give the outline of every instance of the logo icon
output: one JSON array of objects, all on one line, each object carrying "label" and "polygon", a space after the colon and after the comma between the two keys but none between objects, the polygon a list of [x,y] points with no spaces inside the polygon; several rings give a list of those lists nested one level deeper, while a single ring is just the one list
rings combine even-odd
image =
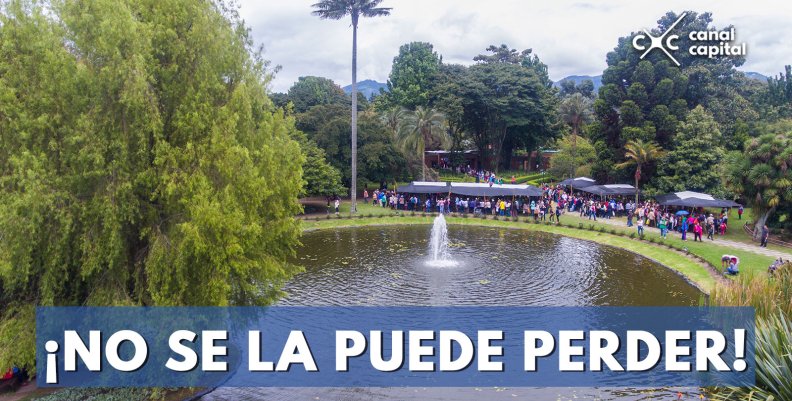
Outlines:
[{"label": "logo icon", "polygon": [[[687,13],[682,13],[678,19],[664,32],[660,35],[656,37],[651,34],[647,29],[643,29],[644,34],[639,34],[634,37],[632,42],[634,49],[641,51],[646,50],[640,57],[640,59],[644,59],[652,50],[659,49],[665,53],[678,67],[680,64],[673,56],[669,50],[675,51],[679,49],[679,48],[674,42],[679,39],[679,35],[668,35],[676,26],[680,22],[684,19]],[[648,48],[645,43],[646,38],[650,40]]]}]

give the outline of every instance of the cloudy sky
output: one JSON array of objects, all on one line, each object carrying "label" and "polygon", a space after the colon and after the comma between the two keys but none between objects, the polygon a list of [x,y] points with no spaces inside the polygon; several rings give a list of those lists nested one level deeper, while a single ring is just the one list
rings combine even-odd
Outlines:
[{"label": "cloudy sky", "polygon": [[[384,0],[383,6],[393,8],[391,16],[362,20],[359,29],[358,80],[373,79],[385,83],[400,45],[413,41],[429,41],[446,62],[470,64],[474,56],[483,52],[488,45],[504,43],[518,49],[532,48],[549,67],[551,78],[557,80],[569,75],[600,75],[605,67],[605,56],[616,44],[618,37],[646,28],[654,27],[658,18],[668,11],[712,11],[716,27],[732,24],[737,28],[738,42],[748,43],[748,60],[741,70],[775,75],[787,64],[792,64],[792,0],[716,1],[696,1],[693,8],[690,1],[675,0],[655,1],[615,0],[611,1],[557,0],[546,2],[518,0]],[[311,4],[318,0],[240,0],[240,13],[250,28],[256,44],[264,46],[266,58],[283,67],[272,85],[272,91],[285,92],[299,76],[314,75],[331,78],[343,87],[351,82],[351,27],[348,19],[337,21],[321,20],[311,15]]]}]

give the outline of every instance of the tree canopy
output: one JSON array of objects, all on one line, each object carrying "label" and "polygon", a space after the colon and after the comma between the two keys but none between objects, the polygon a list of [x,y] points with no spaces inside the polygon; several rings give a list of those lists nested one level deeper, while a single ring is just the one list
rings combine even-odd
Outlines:
[{"label": "tree canopy", "polygon": [[398,56],[394,58],[389,79],[387,83],[389,89],[387,95],[390,105],[397,105],[414,111],[419,106],[428,106],[435,80],[435,76],[439,71],[442,61],[441,57],[433,50],[432,44],[424,42],[411,42],[400,47]]},{"label": "tree canopy", "polygon": [[298,245],[299,223],[292,217],[302,209],[297,201],[302,185],[302,153],[290,133],[296,129],[290,119],[274,109],[265,92],[270,75],[235,10],[216,3],[201,1],[102,0],[60,2],[16,0],[3,3],[0,9],[0,175],[0,281],[0,366],[33,367],[33,305],[216,305],[269,303],[278,295],[280,286],[300,269],[287,261]]},{"label": "tree canopy", "polygon": [[673,150],[669,151],[663,159],[658,170],[658,177],[655,181],[657,186],[657,190],[662,193],[688,190],[726,196],[721,189],[720,173],[717,168],[718,164],[723,158],[722,136],[718,125],[710,113],[705,110],[702,106],[698,106],[688,114],[687,118],[681,125],[680,132],[676,134]]},{"label": "tree canopy", "polygon": [[[706,109],[718,125],[724,145],[730,149],[738,149],[747,137],[748,123],[757,120],[758,115],[751,101],[756,89],[735,67],[742,65],[746,59],[742,56],[708,58],[691,55],[684,51],[673,53],[680,65],[675,65],[660,51],[650,52],[643,60],[639,58],[643,54],[632,46],[632,34],[619,38],[616,48],[606,57],[608,66],[604,72],[598,98],[593,105],[597,121],[592,131],[592,138],[598,151],[598,159],[593,168],[595,177],[603,181],[616,181],[626,177],[612,166],[622,158],[624,146],[629,140],[654,141],[664,150],[673,150],[677,144],[675,138],[690,110],[700,105]],[[678,46],[684,50],[692,44],[688,36],[691,31],[714,30],[711,14],[687,11],[686,16],[674,29],[673,33],[679,36]],[[670,11],[658,20],[657,27],[651,31],[658,34],[667,30],[680,16]],[[676,187],[683,182],[672,182],[667,181],[662,184],[654,184],[665,187]],[[706,45],[711,43],[704,41],[695,44]],[[650,180],[654,181],[655,174],[649,174]]]},{"label": "tree canopy", "polygon": [[749,139],[745,144],[744,152],[733,151],[729,154],[722,168],[723,179],[729,188],[739,195],[754,208],[757,218],[755,222],[756,233],[760,232],[761,227],[775,216],[775,222],[781,222],[776,218],[785,213],[788,220],[791,216],[792,210],[792,154],[792,130],[787,131],[769,132],[758,137]]},{"label": "tree canopy", "polygon": [[292,102],[295,112],[300,113],[307,112],[312,106],[331,104],[341,104],[347,102],[349,98],[340,87],[331,80],[323,77],[307,76],[309,77],[300,77],[296,83],[289,89],[287,96],[288,101]]}]

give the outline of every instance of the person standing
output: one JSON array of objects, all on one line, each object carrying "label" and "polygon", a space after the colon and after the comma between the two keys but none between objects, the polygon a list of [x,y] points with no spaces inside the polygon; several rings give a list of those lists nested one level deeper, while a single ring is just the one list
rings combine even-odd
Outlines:
[{"label": "person standing", "polygon": [[643,227],[644,223],[643,219],[638,219],[636,223],[637,227],[637,231],[639,236],[642,236],[644,233],[644,229]]},{"label": "person standing", "polygon": [[766,248],[769,237],[769,229],[767,225],[762,226],[761,237],[761,242],[760,246]]},{"label": "person standing", "polygon": [[664,240],[665,239],[667,234],[667,224],[668,224],[667,220],[665,216],[663,216],[659,219],[658,226],[659,230],[660,228],[661,236]]},{"label": "person standing", "polygon": [[681,225],[681,231],[682,237],[680,238],[684,241],[688,240],[686,238],[686,237],[688,229],[688,219],[686,219],[683,217]]},{"label": "person standing", "polygon": [[336,198],[334,204],[335,210],[335,214],[338,215],[339,215],[340,209],[340,199],[338,198]]},{"label": "person standing", "polygon": [[368,204],[369,198],[369,193],[367,189],[364,189],[363,198],[364,196],[364,203],[367,204]]},{"label": "person standing", "polygon": [[708,239],[714,241],[715,226],[714,221],[711,225],[708,221],[707,225],[708,237]]},{"label": "person standing", "polygon": [[741,220],[742,216],[744,212],[744,209],[742,205],[740,205],[738,209],[738,220]]},{"label": "person standing", "polygon": [[693,228],[694,232],[694,242],[697,241],[702,242],[702,237],[703,229],[701,225],[698,221],[696,221]]}]

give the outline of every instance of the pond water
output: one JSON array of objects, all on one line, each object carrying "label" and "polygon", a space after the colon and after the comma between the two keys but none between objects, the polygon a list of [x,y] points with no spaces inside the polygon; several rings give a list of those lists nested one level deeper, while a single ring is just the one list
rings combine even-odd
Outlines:
[{"label": "pond water", "polygon": [[[563,306],[691,306],[700,303],[702,293],[672,271],[648,259],[632,253],[596,243],[596,234],[592,232],[592,242],[532,231],[476,227],[448,226],[448,254],[453,263],[437,264],[431,262],[429,246],[430,226],[415,226],[371,227],[319,231],[306,233],[296,262],[305,266],[305,272],[296,276],[284,288],[288,295],[278,304],[303,306],[350,305],[381,306],[410,305],[424,306],[475,305]],[[692,390],[667,389],[501,388],[220,388],[206,396],[202,400],[390,400],[418,399],[431,400],[498,400],[502,399],[561,400],[673,400],[678,390],[692,394]]]}]

